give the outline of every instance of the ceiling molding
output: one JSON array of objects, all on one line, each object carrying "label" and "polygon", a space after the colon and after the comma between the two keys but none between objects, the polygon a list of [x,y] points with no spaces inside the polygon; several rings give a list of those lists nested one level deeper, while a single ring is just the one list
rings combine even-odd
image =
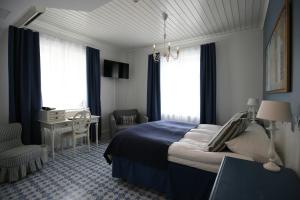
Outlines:
[{"label": "ceiling molding", "polygon": [[100,49],[104,49],[117,50],[115,49],[121,50],[119,51],[124,50],[124,47],[118,46],[105,42],[94,39],[91,38],[83,35],[72,32],[66,30],[47,23],[41,22],[39,20],[39,22],[32,24],[29,25],[28,28],[32,29],[32,30],[51,35],[57,37],[84,45],[96,48],[102,50]]},{"label": "ceiling molding", "polygon": [[[198,45],[214,42],[215,42],[226,39],[226,38],[234,36],[236,34],[244,33],[252,31],[255,32],[259,32],[263,31],[259,28],[253,28],[249,27],[242,30],[236,31],[229,31],[229,32],[212,35],[206,36],[201,36],[188,39],[184,40],[176,41],[171,42],[171,46],[174,47],[178,47],[183,48]],[[152,51],[152,46],[144,46],[144,47],[128,49],[128,52],[133,52],[137,51],[144,50]],[[158,51],[163,50],[164,47],[163,44],[157,44],[156,47]]]}]

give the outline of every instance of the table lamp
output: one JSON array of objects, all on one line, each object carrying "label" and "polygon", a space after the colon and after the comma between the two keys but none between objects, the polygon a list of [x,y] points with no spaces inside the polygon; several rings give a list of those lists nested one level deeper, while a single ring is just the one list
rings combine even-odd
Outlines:
[{"label": "table lamp", "polygon": [[248,110],[249,114],[250,112],[251,118],[251,122],[254,123],[255,123],[256,106],[258,105],[258,99],[256,98],[249,98],[247,102]]},{"label": "table lamp", "polygon": [[261,104],[257,114],[257,118],[268,120],[270,123],[268,128],[267,128],[270,132],[270,141],[269,150],[268,155],[269,153],[269,162],[265,163],[263,165],[265,169],[276,172],[276,171],[280,171],[280,167],[274,162],[275,158],[274,140],[273,135],[274,133],[277,129],[275,123],[277,121],[283,122],[290,121],[291,119],[291,115],[290,104],[287,102],[273,101],[269,101],[263,100]]}]

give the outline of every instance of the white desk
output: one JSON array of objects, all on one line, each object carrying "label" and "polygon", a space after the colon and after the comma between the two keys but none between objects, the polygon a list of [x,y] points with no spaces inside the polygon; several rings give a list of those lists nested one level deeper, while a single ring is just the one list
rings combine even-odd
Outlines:
[{"label": "white desk", "polygon": [[[55,149],[54,151],[55,146],[54,144],[56,131],[57,129],[62,128],[72,127],[72,120],[69,120],[67,119],[63,121],[53,122],[39,121],[41,126],[42,142],[44,145],[45,143],[45,133],[44,129],[48,129],[51,133],[51,139],[52,153],[52,157],[54,161],[55,153]],[[100,117],[100,116],[91,115],[91,123],[95,123],[96,133],[96,144],[98,147],[98,125]]]}]

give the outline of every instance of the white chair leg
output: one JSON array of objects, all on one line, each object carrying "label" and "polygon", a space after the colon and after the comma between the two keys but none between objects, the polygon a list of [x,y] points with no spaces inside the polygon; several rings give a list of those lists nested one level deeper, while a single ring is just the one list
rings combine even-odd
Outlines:
[{"label": "white chair leg", "polygon": [[74,136],[73,138],[73,154],[75,155],[76,142],[76,138]]},{"label": "white chair leg", "polygon": [[88,133],[87,138],[88,146],[88,150],[90,153],[90,138]]},{"label": "white chair leg", "polygon": [[61,151],[63,155],[63,143],[64,139],[63,141],[64,137],[61,136],[60,140],[61,146]]}]

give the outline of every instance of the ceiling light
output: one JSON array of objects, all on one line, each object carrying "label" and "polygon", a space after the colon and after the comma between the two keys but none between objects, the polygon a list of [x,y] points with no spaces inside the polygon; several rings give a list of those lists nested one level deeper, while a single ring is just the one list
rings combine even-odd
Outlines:
[{"label": "ceiling light", "polygon": [[[164,47],[163,51],[162,56],[165,57],[168,62],[171,56],[174,59],[178,59],[179,55],[179,47],[176,48],[176,53],[175,57],[172,53],[171,48],[171,44],[169,41],[167,49],[166,47],[166,41],[167,37],[166,32],[166,21],[168,17],[167,13],[163,12],[162,15],[164,22],[164,27],[163,44]],[[156,46],[157,45],[153,44],[153,58],[155,62],[158,62],[160,59],[160,55],[158,51],[156,50]]]}]

